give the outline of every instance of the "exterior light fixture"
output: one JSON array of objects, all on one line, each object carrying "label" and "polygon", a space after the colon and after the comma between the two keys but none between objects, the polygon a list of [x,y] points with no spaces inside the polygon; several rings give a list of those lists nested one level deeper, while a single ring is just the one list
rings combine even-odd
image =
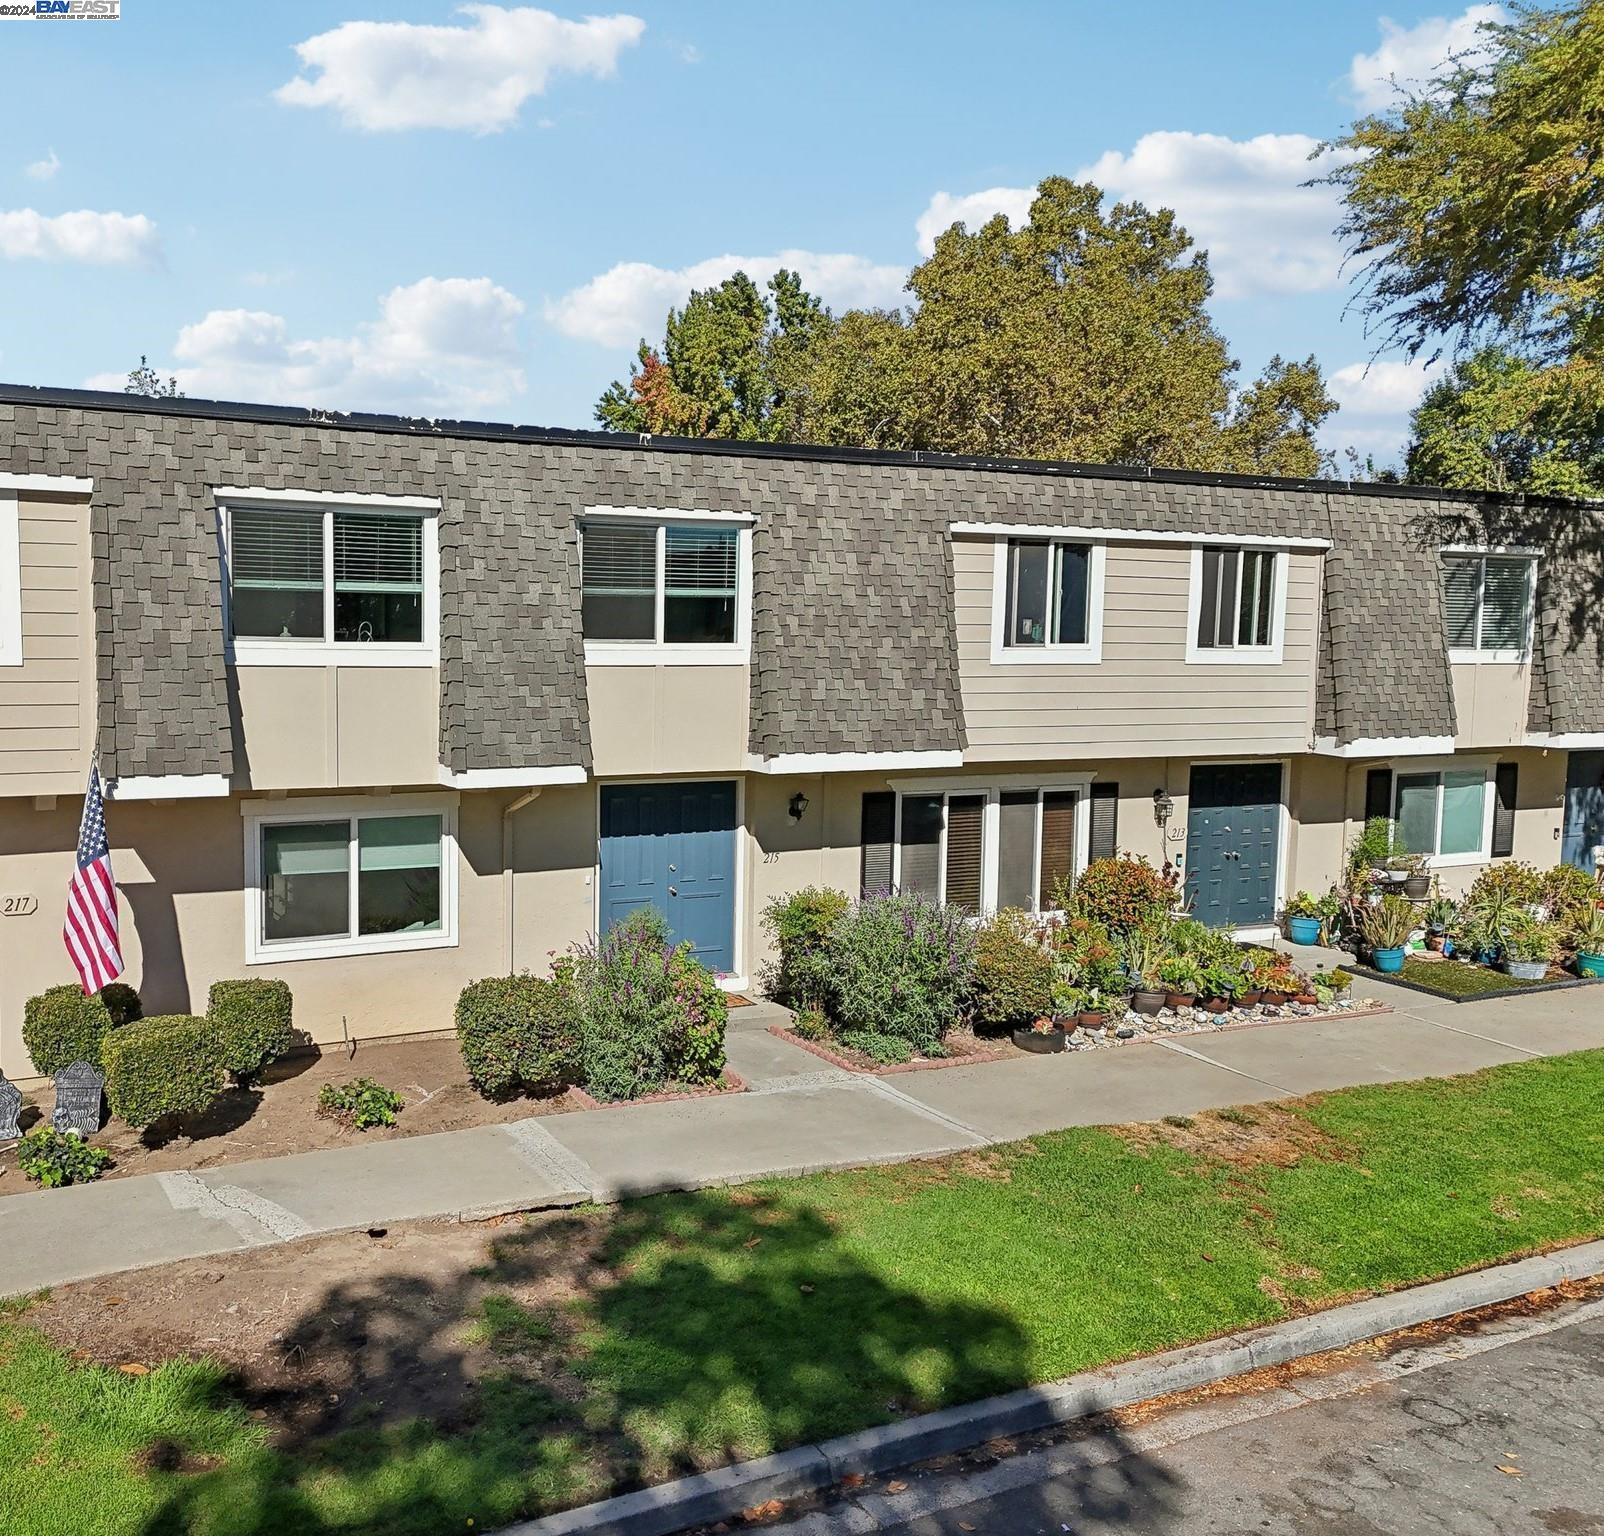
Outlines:
[{"label": "exterior light fixture", "polygon": [[1165,826],[1173,813],[1174,805],[1172,797],[1161,788],[1156,788],[1153,793],[1153,801],[1155,822],[1161,829]]},{"label": "exterior light fixture", "polygon": [[808,798],[799,791],[790,798],[789,805],[789,814],[794,821],[800,821],[808,807],[809,803]]}]

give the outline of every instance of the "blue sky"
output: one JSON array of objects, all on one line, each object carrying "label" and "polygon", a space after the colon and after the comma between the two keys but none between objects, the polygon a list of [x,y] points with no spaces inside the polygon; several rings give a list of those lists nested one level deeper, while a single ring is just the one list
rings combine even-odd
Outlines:
[{"label": "blue sky", "polygon": [[1330,194],[1302,188],[1312,144],[1388,98],[1391,78],[1419,78],[1497,7],[1154,3],[1124,4],[630,4],[591,15],[526,7],[358,0],[344,6],[125,0],[119,23],[0,23],[8,125],[0,169],[0,379],[115,388],[143,351],[190,394],[585,426],[600,389],[625,370],[638,335],[659,335],[666,306],[742,263],[765,278],[783,253],[835,305],[896,302],[905,272],[946,222],[1021,210],[1043,174],[1087,174],[1118,195],[1173,206],[1214,259],[1216,320],[1249,378],[1272,353],[1319,356],[1345,404],[1326,440],[1393,457],[1422,371],[1372,353],[1339,271]]}]

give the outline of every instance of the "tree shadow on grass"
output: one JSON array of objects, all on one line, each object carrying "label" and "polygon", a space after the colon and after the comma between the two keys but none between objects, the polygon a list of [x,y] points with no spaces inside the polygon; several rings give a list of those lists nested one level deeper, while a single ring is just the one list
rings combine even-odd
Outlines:
[{"label": "tree shadow on grass", "polygon": [[[273,1346],[279,1366],[235,1379],[226,1401],[192,1404],[201,1411],[262,1412],[277,1430],[273,1447],[210,1470],[162,1477],[163,1499],[141,1536],[168,1536],[199,1529],[239,1536],[366,1532],[423,1536],[497,1524],[1019,1386],[1031,1378],[1029,1342],[1004,1307],[921,1294],[890,1268],[866,1266],[822,1212],[772,1191],[734,1190],[658,1197],[503,1229],[483,1266],[442,1275],[374,1275],[373,1282],[333,1286]],[[192,1465],[206,1452],[200,1443],[171,1452]],[[912,1251],[897,1262],[911,1276],[920,1260]]]}]

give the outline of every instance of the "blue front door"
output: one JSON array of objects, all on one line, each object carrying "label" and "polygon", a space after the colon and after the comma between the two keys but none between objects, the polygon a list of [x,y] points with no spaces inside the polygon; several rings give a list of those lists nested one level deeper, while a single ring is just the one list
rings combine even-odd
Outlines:
[{"label": "blue front door", "polygon": [[603,931],[635,909],[651,905],[666,917],[675,943],[689,940],[699,961],[716,971],[730,973],[734,968],[736,785],[730,781],[691,782],[602,786],[600,838],[600,924]]},{"label": "blue front door", "polygon": [[1562,860],[1591,874],[1595,871],[1591,849],[1604,843],[1604,752],[1572,752],[1569,757],[1565,808],[1562,836]]},{"label": "blue front door", "polygon": [[1213,927],[1259,926],[1274,920],[1282,775],[1280,764],[1196,764],[1190,774],[1185,889],[1192,902],[1192,916]]}]

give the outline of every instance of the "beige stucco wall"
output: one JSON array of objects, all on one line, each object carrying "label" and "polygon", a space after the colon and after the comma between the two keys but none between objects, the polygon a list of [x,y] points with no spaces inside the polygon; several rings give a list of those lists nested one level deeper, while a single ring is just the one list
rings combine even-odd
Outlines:
[{"label": "beige stucco wall", "polygon": [[1303,552],[1288,555],[1285,638],[1281,665],[1189,664],[1185,661],[1191,550],[1181,546],[1111,543],[1107,552],[1101,661],[1081,664],[993,664],[990,653],[995,540],[959,537],[952,541],[960,678],[971,759],[995,760],[1172,750],[1179,743],[1200,756],[1234,753],[1247,757],[1306,751],[1312,735],[1321,556]]},{"label": "beige stucco wall", "polygon": [[89,577],[88,505],[84,498],[24,492],[17,497],[22,643],[22,664],[0,666],[0,796],[76,793],[82,789],[92,745],[95,715],[94,642]]},{"label": "beige stucco wall", "polygon": [[434,667],[356,666],[279,666],[250,664],[231,669],[236,782],[241,787],[261,790],[354,787],[436,782],[439,762],[439,680]]},{"label": "beige stucco wall", "polygon": [[1501,663],[1459,664],[1450,667],[1457,722],[1456,747],[1462,749],[1514,746],[1523,741],[1526,730],[1530,665]]},{"label": "beige stucco wall", "polygon": [[749,670],[745,665],[610,665],[587,667],[586,684],[595,773],[600,777],[631,775],[705,775],[744,771],[748,738]]}]

